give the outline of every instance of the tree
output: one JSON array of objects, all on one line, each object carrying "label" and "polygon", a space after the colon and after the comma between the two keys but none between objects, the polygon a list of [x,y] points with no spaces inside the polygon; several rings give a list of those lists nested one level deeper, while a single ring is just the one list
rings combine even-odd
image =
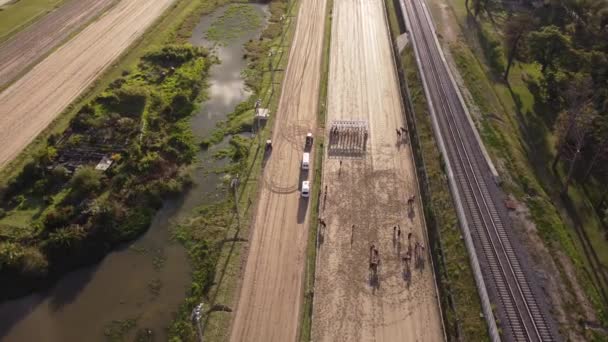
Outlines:
[{"label": "tree", "polygon": [[593,153],[590,160],[585,173],[584,179],[588,179],[595,166],[597,165],[599,161],[604,161],[608,159],[608,117],[603,117],[596,121],[598,124],[595,128],[593,133],[594,137],[593,144]]},{"label": "tree", "polygon": [[508,76],[514,59],[518,57],[520,43],[533,28],[535,23],[533,18],[527,13],[520,13],[509,18],[504,31],[506,43],[508,51],[508,61],[503,79],[508,80]]},{"label": "tree", "polygon": [[563,139],[559,153],[564,158],[570,161],[570,163],[564,185],[562,189],[562,193],[566,193],[573,176],[576,165],[580,158],[581,152],[584,146],[588,143],[590,136],[593,131],[593,124],[598,115],[592,103],[588,100],[581,109],[574,110],[572,109],[564,112],[560,117],[566,117],[562,121],[568,121],[568,128],[560,138]]},{"label": "tree", "polygon": [[97,191],[101,188],[101,179],[102,175],[97,171],[94,168],[86,166],[88,167],[81,167],[76,171],[71,180],[70,183],[73,192],[78,195],[83,196],[93,193]]},{"label": "tree", "polygon": [[545,26],[539,30],[531,32],[528,37],[528,42],[530,51],[532,58],[538,62],[541,66],[541,72],[544,74],[547,68],[553,69],[560,59],[565,58],[570,48],[570,40],[566,35],[562,34],[558,27],[552,25]]},{"label": "tree", "polygon": [[473,0],[473,12],[476,19],[483,9],[486,9],[487,11],[487,7],[489,0]]}]

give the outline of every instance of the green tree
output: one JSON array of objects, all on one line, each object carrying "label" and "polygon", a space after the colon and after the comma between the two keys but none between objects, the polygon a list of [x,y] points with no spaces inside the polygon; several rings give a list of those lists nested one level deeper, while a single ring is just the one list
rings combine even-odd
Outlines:
[{"label": "green tree", "polygon": [[504,75],[504,79],[508,81],[508,76],[514,59],[519,57],[520,44],[534,27],[534,18],[527,13],[520,13],[509,18],[504,31],[508,54],[506,69]]},{"label": "green tree", "polygon": [[70,183],[73,192],[78,195],[83,196],[93,193],[97,191],[101,188],[101,181],[102,175],[98,171],[91,167],[87,166],[85,167],[81,167],[76,171],[71,180]]},{"label": "green tree", "polygon": [[559,154],[570,163],[564,184],[562,189],[562,193],[566,193],[573,177],[575,168],[578,162],[581,158],[582,149],[588,144],[590,136],[593,131],[593,126],[598,114],[591,103],[587,102],[579,109],[572,109],[565,111],[562,115],[568,123],[567,128],[559,137],[563,140],[560,142]]},{"label": "green tree", "polygon": [[[473,8],[473,13],[476,19],[480,13],[485,9],[487,10],[487,5],[489,1],[490,0],[472,0]],[[467,8],[468,10],[468,4],[464,4]]]},{"label": "green tree", "polygon": [[570,39],[559,30],[559,28],[553,25],[545,26],[539,30],[531,32],[528,37],[529,48],[532,58],[538,62],[541,66],[541,72],[544,74],[547,68],[553,69],[558,63],[560,59],[565,58],[569,51],[570,47]]},{"label": "green tree", "polygon": [[38,156],[38,159],[42,165],[48,165],[53,162],[56,158],[58,154],[56,148],[52,147],[53,146],[49,146],[41,152]]},{"label": "green tree", "polygon": [[608,116],[604,116],[599,118],[594,126],[592,145],[593,152],[587,166],[587,169],[583,178],[585,180],[589,179],[590,176],[595,167],[599,165],[605,164],[605,161],[608,160]]}]

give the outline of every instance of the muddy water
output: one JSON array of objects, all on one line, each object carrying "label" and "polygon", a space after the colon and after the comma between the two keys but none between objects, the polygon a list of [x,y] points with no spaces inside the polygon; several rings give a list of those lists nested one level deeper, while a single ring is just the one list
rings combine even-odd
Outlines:
[{"label": "muddy water", "polygon": [[[0,304],[0,341],[52,341],[71,342],[109,340],[107,333],[111,331],[117,336],[123,335],[132,341],[137,331],[151,330],[156,341],[166,340],[165,329],[172,319],[172,314],[183,300],[190,283],[190,268],[185,249],[180,245],[171,241],[170,228],[174,222],[187,216],[193,208],[212,200],[217,194],[221,176],[206,171],[221,166],[221,162],[210,161],[212,150],[199,153],[200,163],[192,174],[195,184],[192,189],[178,199],[168,200],[155,217],[149,230],[134,243],[110,254],[100,264],[70,273],[61,280],[50,290]],[[240,74],[246,65],[243,57],[243,44],[248,40],[257,37],[261,30],[248,32],[223,44],[214,44],[206,40],[206,32],[214,20],[223,14],[226,8],[222,8],[210,15],[204,16],[193,32],[192,44],[212,47],[222,63],[213,66],[210,71],[208,99],[201,105],[201,109],[192,119],[193,131],[198,140],[203,137],[238,104],[249,96]],[[261,14],[266,15],[267,8],[262,5],[252,5]],[[136,322],[134,327],[126,328],[132,322]]]}]

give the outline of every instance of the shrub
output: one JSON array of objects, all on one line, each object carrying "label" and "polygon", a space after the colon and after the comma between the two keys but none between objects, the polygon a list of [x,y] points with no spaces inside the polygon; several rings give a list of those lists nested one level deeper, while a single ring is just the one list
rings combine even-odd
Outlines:
[{"label": "shrub", "polygon": [[229,142],[233,150],[232,159],[235,161],[241,160],[248,155],[250,143],[251,143],[251,139],[245,138],[239,135],[231,137],[230,142]]},{"label": "shrub", "polygon": [[48,270],[48,262],[44,254],[38,249],[34,247],[24,246],[20,244],[12,242],[0,242],[0,270],[9,269],[7,268],[18,270],[27,275],[38,276],[45,275]]},{"label": "shrub", "polygon": [[166,145],[174,148],[177,152],[174,157],[181,163],[189,163],[194,159],[196,152],[196,147],[194,144],[194,140],[192,134],[173,134],[169,139]]},{"label": "shrub", "polygon": [[66,143],[68,147],[75,147],[81,144],[84,139],[83,135],[79,134],[72,134],[68,139]]},{"label": "shrub", "polygon": [[137,236],[142,232],[145,231],[151,222],[153,210],[149,208],[143,208],[141,207],[132,209],[127,215],[125,219],[118,225],[114,225],[113,227],[109,227],[112,240],[117,241],[115,242],[127,241]]},{"label": "shrub", "polygon": [[47,229],[54,229],[63,226],[67,225],[73,216],[74,214],[74,206],[64,206],[66,207],[54,208],[49,210],[45,216],[43,222]]},{"label": "shrub", "polygon": [[16,207],[20,207],[24,204],[26,199],[25,198],[23,195],[18,195],[14,197],[13,197],[10,202],[11,205]]},{"label": "shrub", "polygon": [[52,181],[56,183],[65,182],[68,178],[68,171],[65,167],[60,165],[60,166],[55,167],[51,172]]},{"label": "shrub", "polygon": [[23,254],[23,250],[22,246],[16,243],[10,242],[0,242],[0,270],[11,267],[17,266]]},{"label": "shrub", "polygon": [[83,227],[79,225],[69,225],[71,226],[64,227],[50,233],[48,238],[46,242],[46,247],[51,251],[65,253],[70,250],[74,250],[82,246],[82,242],[86,239],[86,233]]},{"label": "shrub", "polygon": [[96,101],[106,107],[109,112],[114,112],[120,114],[121,116],[138,117],[142,114],[148,99],[148,92],[145,88],[135,87],[126,87],[105,93],[97,98]]},{"label": "shrub", "polygon": [[33,192],[36,194],[42,195],[45,193],[49,183],[49,181],[43,178],[35,182],[33,188]]},{"label": "shrub", "polygon": [[98,171],[91,167],[80,167],[75,173],[70,181],[70,184],[72,188],[72,192],[79,197],[87,196],[98,191],[101,187],[101,181],[102,175]]},{"label": "shrub", "polygon": [[49,265],[48,261],[46,257],[38,248],[32,247],[23,247],[23,255],[20,261],[21,271],[26,275],[39,277],[47,274]]},{"label": "shrub", "polygon": [[161,113],[172,122],[177,121],[180,119],[188,117],[193,113],[196,108],[196,105],[186,94],[180,93],[173,97],[171,104]]},{"label": "shrub", "polygon": [[203,50],[188,44],[182,45],[169,45],[159,49],[146,53],[143,58],[145,60],[164,67],[177,67],[197,57],[204,56],[205,54]]}]

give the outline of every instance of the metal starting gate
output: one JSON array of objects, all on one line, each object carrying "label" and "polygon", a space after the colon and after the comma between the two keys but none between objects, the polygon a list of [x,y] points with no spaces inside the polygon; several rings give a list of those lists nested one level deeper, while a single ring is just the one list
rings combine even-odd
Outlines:
[{"label": "metal starting gate", "polygon": [[367,147],[367,143],[369,136],[368,123],[364,120],[338,120],[331,123],[329,130],[329,135],[328,156],[331,158],[341,158],[345,157],[356,158],[362,158],[365,154]]}]

